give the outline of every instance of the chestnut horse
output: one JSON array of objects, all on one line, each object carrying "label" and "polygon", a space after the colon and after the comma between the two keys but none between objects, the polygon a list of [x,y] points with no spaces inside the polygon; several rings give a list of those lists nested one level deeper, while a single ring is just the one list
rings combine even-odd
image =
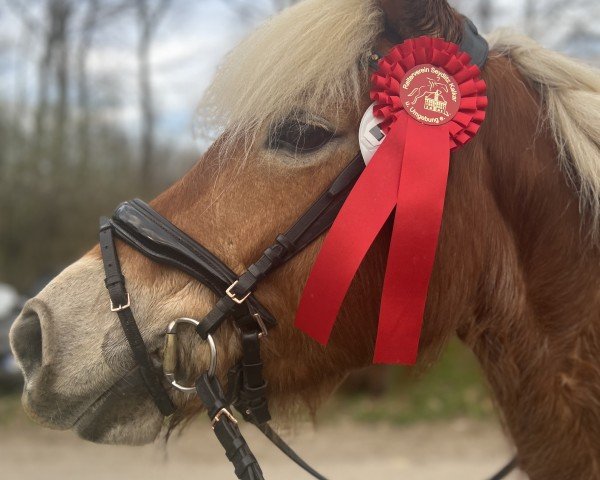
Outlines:
[{"label": "chestnut horse", "polygon": [[[545,49],[528,39],[504,32],[490,37],[491,55],[483,72],[489,95],[488,117],[476,138],[452,157],[443,223],[429,292],[419,353],[421,364],[434,361],[450,337],[456,334],[478,357],[509,435],[517,447],[519,465],[533,479],[600,479],[600,205],[600,72]],[[386,52],[391,47],[390,36],[402,39],[426,34],[459,43],[463,18],[444,0],[305,0],[269,21],[229,55],[199,108],[207,131],[222,130],[221,136],[188,174],[152,202],[154,208],[241,273],[275,237],[295,220],[358,151],[357,124],[369,103],[368,62],[370,51]],[[141,444],[154,440],[164,423],[145,390],[126,381],[135,364],[116,317],[110,311],[97,247],[56,277],[37,297],[29,301],[11,331],[12,345],[26,378],[22,404],[33,418],[51,428],[73,429],[94,442]],[[280,322],[262,345],[270,398],[279,413],[295,412],[298,405],[314,410],[350,371],[371,363],[389,229],[384,229],[362,266],[348,294],[328,346],[324,348],[293,327],[294,313],[320,245],[318,241],[260,285],[256,295]],[[157,364],[167,322],[180,316],[202,317],[215,302],[208,289],[178,271],[158,266],[121,243],[117,248],[145,341]],[[179,361],[190,379],[207,369],[208,349],[190,332],[180,340]],[[223,326],[215,337],[220,353],[219,376],[237,360],[241,346],[232,326]],[[171,392],[179,413],[170,418],[171,427],[201,410],[196,397]],[[105,394],[118,382],[122,396]]]}]

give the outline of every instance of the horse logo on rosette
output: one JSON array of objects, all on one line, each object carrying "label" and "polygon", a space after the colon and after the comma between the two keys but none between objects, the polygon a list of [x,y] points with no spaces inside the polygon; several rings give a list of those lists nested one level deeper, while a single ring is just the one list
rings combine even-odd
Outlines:
[{"label": "horse logo on rosette", "polygon": [[444,71],[431,65],[420,65],[407,72],[401,86],[400,94],[403,106],[406,112],[421,123],[436,125],[444,124],[451,120],[458,111],[460,103],[460,94],[456,80]]},{"label": "horse logo on rosette", "polygon": [[441,114],[447,117],[450,115],[446,110],[446,108],[448,103],[443,95],[443,92],[448,93],[449,89],[447,84],[441,82],[439,75],[435,78],[427,77],[429,85],[428,86],[424,85],[420,87],[414,88],[412,92],[407,95],[414,98],[410,105],[415,105],[420,99],[424,99],[424,103],[423,108],[430,111]]}]

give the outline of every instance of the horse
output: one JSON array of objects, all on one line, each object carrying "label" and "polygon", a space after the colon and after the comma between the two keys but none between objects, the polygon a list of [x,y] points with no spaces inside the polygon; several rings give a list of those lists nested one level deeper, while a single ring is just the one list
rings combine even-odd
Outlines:
[{"label": "horse", "polygon": [[418,100],[429,94],[434,94],[438,97],[442,95],[442,90],[448,94],[448,85],[439,82],[439,76],[436,82],[436,79],[428,78],[429,87],[423,86],[413,89],[413,91],[408,94],[409,98],[415,97],[414,98],[410,105],[415,105]]},{"label": "horse", "polygon": [[[418,357],[420,366],[432,365],[454,335],[475,353],[489,385],[500,416],[517,451],[519,467],[533,479],[600,478],[600,81],[600,72],[509,31],[498,31],[489,36],[490,56],[482,72],[489,100],[486,120],[471,143],[452,154],[442,225],[427,299]],[[328,186],[358,149],[357,130],[362,114],[369,105],[369,62],[372,50],[385,53],[400,40],[427,34],[460,44],[463,18],[446,0],[305,0],[269,20],[228,55],[198,107],[199,132],[221,132],[196,165],[182,178],[152,201],[151,207],[220,257],[238,274]],[[178,411],[165,423],[140,383],[127,381],[135,365],[115,315],[109,311],[100,252],[97,246],[58,275],[41,293],[27,303],[11,330],[11,344],[25,376],[22,404],[30,416],[46,427],[75,430],[82,438],[101,443],[140,444],[151,442],[163,431],[182,425],[203,410],[197,398],[174,390],[169,394]],[[313,413],[350,372],[372,363],[381,289],[391,228],[386,225],[365,259],[345,299],[328,346],[324,347],[293,327],[295,311],[322,241],[317,241],[266,279],[255,294],[280,322],[261,344],[269,398],[277,418],[294,418],[303,408]],[[159,364],[166,323],[175,318],[206,313],[216,301],[212,292],[176,269],[160,267],[120,241],[116,246],[144,340],[153,360]],[[178,348],[179,367],[189,380],[208,369],[209,347],[183,328]],[[237,330],[227,322],[214,337],[220,356],[216,375],[222,378],[241,353]]]}]

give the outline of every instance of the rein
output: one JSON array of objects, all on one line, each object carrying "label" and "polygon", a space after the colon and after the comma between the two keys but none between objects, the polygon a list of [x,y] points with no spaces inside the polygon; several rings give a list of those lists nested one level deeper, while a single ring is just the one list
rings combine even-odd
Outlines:
[{"label": "rein", "polygon": [[[163,374],[172,388],[184,392],[195,392],[206,409],[216,436],[233,466],[237,477],[242,480],[260,480],[264,478],[260,466],[239,429],[234,410],[245,420],[254,425],[289,458],[314,477],[321,480],[326,479],[310,466],[286,444],[268,424],[271,419],[267,398],[268,385],[263,376],[260,342],[277,323],[273,315],[252,295],[261,281],[271,272],[294,257],[329,229],[365,168],[362,154],[357,154],[332,183],[284,234],[277,236],[274,243],[239,277],[224,262],[142,201],[137,199],[120,205],[111,218],[101,218],[99,239],[111,309],[118,317],[144,383],[160,412],[166,417],[176,412],[159,373],[153,364],[135,319],[131,300],[121,268],[115,244],[115,237],[155,262],[180,270],[210,289],[219,299],[208,314],[200,321],[190,318],[178,318],[170,323],[166,332],[163,359]],[[193,386],[181,385],[177,379],[177,327],[183,323],[192,325],[202,340],[208,343],[211,357],[208,370],[198,377]],[[225,390],[216,375],[218,351],[212,336],[229,318],[240,335],[242,350],[241,357],[227,373],[227,384]],[[474,61],[482,66],[487,57],[487,44],[470,21],[466,20],[462,50],[473,54]],[[499,480],[508,474],[516,464],[514,460],[492,479]]]}]

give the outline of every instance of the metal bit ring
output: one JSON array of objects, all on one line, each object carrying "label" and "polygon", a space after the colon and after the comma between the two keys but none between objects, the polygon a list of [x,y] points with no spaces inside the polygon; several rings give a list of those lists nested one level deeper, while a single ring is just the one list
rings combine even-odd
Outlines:
[{"label": "metal bit ring", "polygon": [[[171,321],[167,328],[165,339],[165,344],[163,354],[163,371],[165,376],[172,387],[180,391],[188,393],[195,392],[195,386],[185,386],[180,384],[177,380],[175,374],[177,363],[177,328],[178,324],[185,323],[190,324],[197,328],[200,322],[191,318],[184,317]],[[207,339],[210,350],[210,360],[208,372],[209,376],[214,376],[216,372],[217,362],[217,352],[216,345],[212,336],[208,334]]]}]

